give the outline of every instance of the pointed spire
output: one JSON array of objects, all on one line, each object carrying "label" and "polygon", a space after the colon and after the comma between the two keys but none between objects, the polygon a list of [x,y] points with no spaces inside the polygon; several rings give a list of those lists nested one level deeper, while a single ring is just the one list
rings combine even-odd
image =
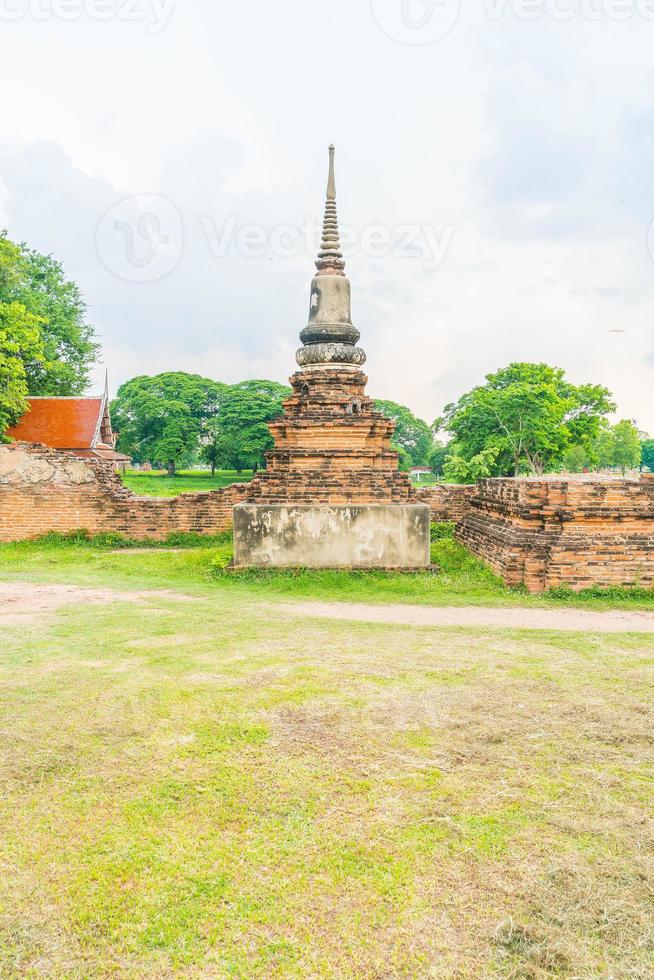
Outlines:
[{"label": "pointed spire", "polygon": [[328,149],[329,155],[329,169],[327,190],[326,197],[327,201],[336,201],[335,171],[335,166],[334,162],[335,156],[335,146],[331,143]]},{"label": "pointed spire", "polygon": [[329,146],[329,170],[321,244],[316,265],[319,275],[345,275],[344,271],[345,267],[339,239],[336,199],[334,160],[335,148],[333,144]]},{"label": "pointed spire", "polygon": [[316,264],[318,270],[312,281],[308,325],[299,333],[303,345],[296,353],[297,363],[305,370],[327,366],[343,368],[358,368],[366,361],[365,351],[356,346],[360,336],[358,329],[352,324],[350,306],[350,283],[344,271],[345,265],[340,246],[336,208],[336,194],[334,170],[334,148],[332,144],[329,148],[329,172],[321,247]]}]

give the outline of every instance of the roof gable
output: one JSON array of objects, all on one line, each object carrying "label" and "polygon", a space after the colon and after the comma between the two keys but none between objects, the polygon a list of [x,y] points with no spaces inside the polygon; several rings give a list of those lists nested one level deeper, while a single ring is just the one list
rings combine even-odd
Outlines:
[{"label": "roof gable", "polygon": [[98,440],[105,399],[101,397],[28,397],[29,409],[16,425],[8,430],[8,435],[16,440],[41,443],[51,448],[66,449],[93,448]]}]

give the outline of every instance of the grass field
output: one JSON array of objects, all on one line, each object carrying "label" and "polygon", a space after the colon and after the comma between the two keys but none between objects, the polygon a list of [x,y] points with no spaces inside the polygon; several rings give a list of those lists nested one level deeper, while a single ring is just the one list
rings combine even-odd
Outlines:
[{"label": "grass field", "polygon": [[130,470],[122,477],[123,481],[131,490],[140,495],[165,496],[174,496],[182,493],[207,491],[221,488],[236,482],[246,482],[252,478],[252,472],[248,470],[238,474],[234,471],[218,471],[212,476],[210,470],[194,471],[196,470],[180,471],[173,477],[168,476],[167,471],[153,471],[145,472]]},{"label": "grass field", "polygon": [[[446,537],[433,543],[442,575],[228,573],[221,568],[228,546],[223,541],[177,551],[116,551],[115,543],[45,541],[0,547],[0,582],[32,585],[22,615],[2,626],[0,709],[0,977],[583,977],[650,978],[654,973],[654,874],[652,844],[654,635],[411,627],[305,618],[287,604],[304,596],[384,602],[560,605],[561,598],[538,599],[511,592]],[[589,598],[583,604],[620,605],[618,598]],[[71,590],[55,601],[52,582]]]}]

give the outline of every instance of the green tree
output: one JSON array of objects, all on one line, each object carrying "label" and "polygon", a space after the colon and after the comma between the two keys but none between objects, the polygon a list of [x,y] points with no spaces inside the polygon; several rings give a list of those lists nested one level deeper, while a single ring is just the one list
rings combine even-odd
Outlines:
[{"label": "green tree", "polygon": [[458,455],[469,461],[487,448],[495,448],[497,453],[493,469],[495,474],[519,474],[522,470],[538,475],[560,465],[565,450],[571,445],[589,446],[597,436],[602,418],[614,408],[609,392],[601,386],[586,385],[576,386],[567,381],[562,370],[545,364],[515,363],[486,377],[486,384],[475,388],[453,404],[446,406],[444,416],[436,421],[435,427],[452,433],[456,441]]},{"label": "green tree", "polygon": [[216,469],[220,464],[222,455],[220,427],[218,415],[213,418],[209,419],[205,426],[201,440],[200,455],[200,459],[210,466],[212,477],[215,473]]},{"label": "green tree", "polygon": [[437,476],[442,476],[445,460],[448,455],[455,455],[453,443],[445,444],[435,442],[429,455],[427,464],[431,468],[433,473]]},{"label": "green tree", "polygon": [[589,451],[581,445],[577,444],[573,444],[564,451],[562,458],[562,469],[567,472],[574,473],[579,473],[590,467],[592,463]]},{"label": "green tree", "polygon": [[428,458],[433,446],[433,438],[431,430],[427,423],[413,414],[409,408],[393,401],[376,399],[374,403],[375,409],[381,412],[385,417],[395,421],[396,425],[392,441],[396,449],[400,447],[407,452],[413,466],[428,465]]},{"label": "green tree", "polygon": [[276,382],[253,380],[239,383],[229,387],[221,401],[219,416],[207,439],[208,451],[215,460],[214,464],[240,472],[244,469],[256,470],[265,463],[265,452],[274,445],[267,423],[283,414],[283,400],[290,395],[290,389]]},{"label": "green tree", "polygon": [[413,464],[410,455],[403,446],[391,442],[391,449],[398,453],[398,468],[400,472],[409,472]]},{"label": "green tree", "polygon": [[629,420],[620,420],[613,428],[614,446],[613,463],[624,474],[627,469],[633,469],[640,465],[642,449],[640,435],[635,425]]},{"label": "green tree", "polygon": [[90,371],[98,356],[99,345],[96,341],[93,329],[86,321],[86,307],[77,285],[66,278],[60,263],[50,255],[44,255],[21,244],[12,243],[4,230],[0,235],[0,303],[21,303],[29,313],[38,318],[43,352],[43,357],[26,362],[25,371],[29,395],[75,395],[86,391]]},{"label": "green tree", "polygon": [[444,482],[469,484],[474,483],[493,474],[493,470],[499,451],[497,447],[489,447],[482,450],[469,460],[459,455],[448,455],[445,459],[443,470]]},{"label": "green tree", "polygon": [[123,384],[111,406],[113,424],[119,434],[118,448],[139,462],[164,463],[172,476],[179,466],[189,463],[197,454],[205,424],[217,415],[227,386],[203,377],[182,372],[169,372],[154,376],[139,376]]},{"label": "green tree", "polygon": [[652,472],[654,472],[654,439],[646,439],[642,442],[641,449],[641,466],[646,467]]},{"label": "green tree", "polygon": [[615,448],[614,429],[607,423],[602,425],[597,437],[593,441],[590,452],[596,467],[600,469],[608,469],[614,465]]},{"label": "green tree", "polygon": [[0,442],[7,441],[5,434],[7,428],[16,423],[24,413],[27,407],[27,395],[28,391],[26,366],[40,363],[44,357],[40,331],[41,323],[39,318],[28,312],[22,304],[15,302],[8,303],[0,302]]}]

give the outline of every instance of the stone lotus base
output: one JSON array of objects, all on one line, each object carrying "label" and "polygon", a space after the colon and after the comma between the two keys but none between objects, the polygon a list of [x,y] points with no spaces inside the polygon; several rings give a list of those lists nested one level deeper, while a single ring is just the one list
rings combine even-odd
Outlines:
[{"label": "stone lotus base", "polygon": [[234,567],[377,568],[427,568],[430,563],[430,507],[424,504],[323,505],[256,504],[241,503],[234,507]]}]

